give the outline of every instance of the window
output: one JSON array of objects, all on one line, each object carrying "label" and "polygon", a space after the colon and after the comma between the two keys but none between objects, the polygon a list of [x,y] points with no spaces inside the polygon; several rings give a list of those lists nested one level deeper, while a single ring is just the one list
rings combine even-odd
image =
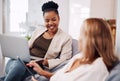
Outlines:
[{"label": "window", "polygon": [[80,30],[80,27],[84,19],[88,18],[90,14],[90,0],[70,0],[70,14],[69,29],[69,33],[73,38],[78,39]]},{"label": "window", "polygon": [[28,0],[5,0],[5,4],[4,2],[5,5],[4,7],[5,21],[5,28],[4,33],[7,34],[17,35],[24,34],[26,32],[27,24],[27,19],[28,5]]}]

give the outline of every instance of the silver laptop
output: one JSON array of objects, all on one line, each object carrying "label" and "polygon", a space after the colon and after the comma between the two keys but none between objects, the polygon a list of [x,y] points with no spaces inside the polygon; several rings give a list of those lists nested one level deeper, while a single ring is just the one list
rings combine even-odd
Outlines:
[{"label": "silver laptop", "polygon": [[29,50],[28,41],[24,38],[23,38],[12,36],[0,34],[0,43],[3,56],[11,58],[16,59],[19,57],[20,58],[24,61],[29,62],[30,60],[30,54]]}]

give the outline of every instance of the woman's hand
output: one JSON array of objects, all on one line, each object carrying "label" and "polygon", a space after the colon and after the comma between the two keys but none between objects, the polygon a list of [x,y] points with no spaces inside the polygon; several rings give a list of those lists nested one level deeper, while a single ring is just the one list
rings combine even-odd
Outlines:
[{"label": "woman's hand", "polygon": [[34,68],[32,69],[38,73],[38,74],[42,75],[42,74],[44,70],[34,61],[30,61],[27,65],[26,63],[27,66],[32,67]]},{"label": "woman's hand", "polygon": [[[44,76],[49,79],[49,78],[54,74],[48,71],[43,70],[35,61],[32,61],[27,64],[26,65],[30,67],[33,67],[34,72],[35,71],[39,74],[43,76]],[[37,81],[34,79],[33,77],[33,81]]]}]

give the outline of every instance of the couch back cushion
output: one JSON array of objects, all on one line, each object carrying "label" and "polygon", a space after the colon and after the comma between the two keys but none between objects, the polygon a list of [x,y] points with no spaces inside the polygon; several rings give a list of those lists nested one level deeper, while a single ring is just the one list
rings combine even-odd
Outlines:
[{"label": "couch back cushion", "polygon": [[78,40],[76,39],[72,39],[72,52],[73,56],[79,53],[80,52],[78,46]]}]

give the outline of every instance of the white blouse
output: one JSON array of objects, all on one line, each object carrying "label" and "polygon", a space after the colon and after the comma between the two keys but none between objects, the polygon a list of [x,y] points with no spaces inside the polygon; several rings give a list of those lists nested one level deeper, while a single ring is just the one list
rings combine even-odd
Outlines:
[{"label": "white blouse", "polygon": [[70,69],[73,63],[76,59],[81,57],[81,54],[78,54],[76,55],[72,58],[68,64],[58,71],[51,77],[50,81],[105,81],[105,80],[109,73],[102,59],[103,58],[99,58],[95,60],[92,64],[88,64],[82,65],[74,70],[70,72],[66,72],[68,73],[65,72],[69,70],[67,69]]}]

